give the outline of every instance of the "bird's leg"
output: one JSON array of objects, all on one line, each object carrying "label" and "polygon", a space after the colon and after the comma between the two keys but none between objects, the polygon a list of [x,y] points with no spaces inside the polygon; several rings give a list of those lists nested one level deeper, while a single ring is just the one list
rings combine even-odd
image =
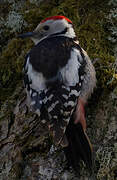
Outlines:
[{"label": "bird's leg", "polygon": [[86,129],[86,125],[85,112],[85,108],[84,107],[86,103],[85,102],[82,98],[79,98],[78,101],[75,113],[75,119],[74,123],[77,124],[77,123],[81,123],[82,126],[85,132]]}]

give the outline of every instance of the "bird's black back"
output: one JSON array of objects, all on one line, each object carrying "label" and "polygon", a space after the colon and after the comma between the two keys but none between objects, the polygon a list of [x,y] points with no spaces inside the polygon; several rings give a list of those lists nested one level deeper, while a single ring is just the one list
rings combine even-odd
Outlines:
[{"label": "bird's black back", "polygon": [[55,36],[57,37],[53,37],[47,38],[43,40],[33,47],[29,53],[30,59],[31,60],[29,60],[32,65],[32,66],[37,72],[41,72],[44,76],[44,77],[48,79],[53,77],[56,76],[57,73],[59,69],[65,66],[70,58],[71,51],[73,47],[75,47],[81,51],[81,55],[83,55],[82,51],[79,45],[74,42],[71,38],[63,36]]}]

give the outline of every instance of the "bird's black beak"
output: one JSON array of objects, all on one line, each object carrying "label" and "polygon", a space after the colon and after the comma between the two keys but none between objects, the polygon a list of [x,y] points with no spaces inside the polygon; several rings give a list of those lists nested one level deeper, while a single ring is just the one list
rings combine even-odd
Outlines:
[{"label": "bird's black beak", "polygon": [[28,33],[21,34],[16,37],[21,38],[25,38],[29,37],[33,37],[37,34],[34,32],[26,32]]}]

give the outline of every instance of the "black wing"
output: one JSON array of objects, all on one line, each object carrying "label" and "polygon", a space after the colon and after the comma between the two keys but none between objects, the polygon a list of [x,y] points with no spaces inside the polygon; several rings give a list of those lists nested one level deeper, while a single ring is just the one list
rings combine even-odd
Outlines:
[{"label": "black wing", "polygon": [[83,55],[82,51],[80,47],[71,39],[66,37],[58,36],[60,37],[55,37],[47,38],[38,43],[37,45],[32,48],[29,54],[30,58],[30,60],[29,60],[33,67],[37,72],[41,72],[44,76],[44,77],[48,79],[56,76],[59,69],[65,66],[70,58],[72,48],[75,47],[79,49],[81,53],[82,57]]}]

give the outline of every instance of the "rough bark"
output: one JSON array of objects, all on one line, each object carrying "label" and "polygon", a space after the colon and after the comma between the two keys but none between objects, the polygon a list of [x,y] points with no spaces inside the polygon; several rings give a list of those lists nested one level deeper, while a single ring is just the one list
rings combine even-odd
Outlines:
[{"label": "rough bark", "polygon": [[[48,129],[40,123],[39,118],[35,114],[31,114],[28,110],[26,106],[19,108],[19,104],[22,100],[17,99],[17,105],[15,97],[21,94],[21,97],[25,97],[24,93],[22,92],[22,88],[19,88],[10,98],[9,103],[7,100],[3,105],[1,110],[0,133],[0,177],[2,180],[6,179],[13,180],[21,179],[22,180],[27,179],[31,180],[42,179],[72,179],[77,177],[72,171],[68,171],[64,170],[65,166],[65,158],[63,152],[53,147],[53,145],[50,149],[51,144],[51,140],[48,136]],[[105,177],[110,180],[114,180],[116,175],[117,165],[117,127],[116,123],[117,113],[117,88],[115,88],[114,91],[109,94],[102,96],[98,102],[96,109],[91,111],[87,118],[88,124],[88,133],[90,137],[93,144],[94,149],[95,169],[95,175],[99,179],[104,179]],[[88,172],[82,167],[81,171],[81,175],[80,179],[84,179],[88,176]],[[90,110],[93,108],[91,104]]]}]

